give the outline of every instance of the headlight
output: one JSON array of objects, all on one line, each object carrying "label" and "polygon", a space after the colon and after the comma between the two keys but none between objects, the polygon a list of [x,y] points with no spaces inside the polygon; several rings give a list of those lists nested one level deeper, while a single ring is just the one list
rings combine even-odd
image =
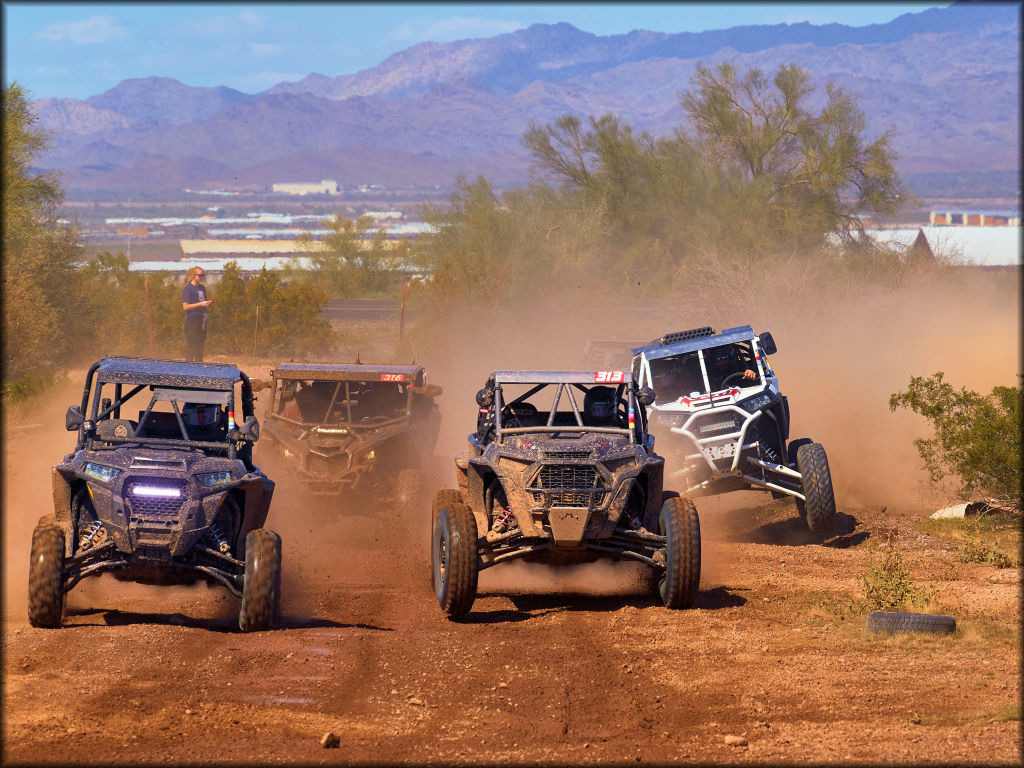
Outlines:
[{"label": "headlight", "polygon": [[344,427],[324,427],[320,426],[318,427],[314,427],[313,431],[319,434],[345,435],[349,433],[349,429]]},{"label": "headlight", "polygon": [[752,413],[761,409],[770,404],[772,400],[771,395],[767,392],[763,392],[739,403],[740,407]]},{"label": "headlight", "polygon": [[713,432],[719,432],[726,431],[730,432],[736,430],[738,425],[730,418],[729,419],[721,421],[709,423],[701,425],[698,429],[699,434],[705,434]]},{"label": "headlight", "polygon": [[683,425],[689,415],[683,414],[660,414],[655,417],[655,423],[665,426],[672,427],[679,427]]},{"label": "headlight", "polygon": [[106,482],[111,482],[122,470],[107,466],[93,463],[86,463],[84,470],[85,474],[94,479]]},{"label": "headlight", "polygon": [[199,474],[195,477],[201,485],[208,487],[214,487],[231,483],[233,480],[232,472],[226,471],[219,472]]}]

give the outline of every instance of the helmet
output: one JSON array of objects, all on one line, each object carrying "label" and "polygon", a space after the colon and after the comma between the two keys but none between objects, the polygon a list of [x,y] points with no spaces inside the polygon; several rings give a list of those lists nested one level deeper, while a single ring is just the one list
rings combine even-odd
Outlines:
[{"label": "helmet", "polygon": [[712,348],[710,356],[712,364],[716,369],[721,370],[734,367],[737,359],[737,353],[734,345],[729,345]]},{"label": "helmet", "polygon": [[616,399],[615,392],[612,388],[605,386],[594,386],[584,395],[584,412],[585,420],[588,426],[601,426],[613,423],[616,409]]},{"label": "helmet", "polygon": [[214,404],[203,404],[187,403],[182,410],[183,419],[186,425],[190,427],[201,427],[214,426],[220,423],[220,409],[218,405]]}]

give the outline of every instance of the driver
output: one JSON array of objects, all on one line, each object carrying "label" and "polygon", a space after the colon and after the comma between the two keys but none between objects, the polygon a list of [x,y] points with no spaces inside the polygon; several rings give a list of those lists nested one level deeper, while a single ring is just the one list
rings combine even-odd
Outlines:
[{"label": "driver", "polygon": [[730,344],[710,349],[705,358],[711,362],[708,373],[718,377],[718,388],[724,386],[725,380],[736,374],[741,374],[742,381],[753,381],[758,377],[753,369],[749,367],[747,363],[741,360],[736,345]]},{"label": "driver", "polygon": [[592,387],[587,391],[584,397],[584,409],[583,420],[585,426],[596,427],[608,427],[615,426],[617,400],[615,390],[607,386],[600,385]]},{"label": "driver", "polygon": [[188,430],[193,439],[209,439],[217,434],[220,429],[226,425],[226,415],[218,404],[186,403],[182,410],[182,416]]}]

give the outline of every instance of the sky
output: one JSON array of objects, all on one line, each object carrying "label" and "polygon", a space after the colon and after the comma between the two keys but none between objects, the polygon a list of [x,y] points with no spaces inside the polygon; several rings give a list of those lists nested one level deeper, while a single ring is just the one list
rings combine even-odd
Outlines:
[{"label": "sky", "polygon": [[683,2],[639,3],[312,3],[165,3],[3,2],[3,82],[19,82],[33,99],[56,97],[84,99],[112,88],[124,79],[154,76],[174,78],[190,86],[225,86],[255,94],[283,81],[296,81],[314,72],[331,77],[376,66],[388,56],[421,42],[446,42],[508,33],[538,23],[566,22],[595,35],[625,34],[635,29],[672,33],[695,32],[745,25],[809,22],[813,24],[839,23],[854,26],[885,23],[905,13],[948,6],[950,2],[930,3],[722,3]]}]

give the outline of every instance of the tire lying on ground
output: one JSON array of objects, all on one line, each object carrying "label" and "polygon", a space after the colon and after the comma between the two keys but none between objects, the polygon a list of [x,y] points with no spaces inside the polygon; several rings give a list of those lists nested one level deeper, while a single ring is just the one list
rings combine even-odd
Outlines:
[{"label": "tire lying on ground", "polygon": [[953,616],[899,612],[888,612],[874,611],[867,614],[867,630],[871,634],[919,633],[948,634],[953,632],[956,627],[956,622]]}]

